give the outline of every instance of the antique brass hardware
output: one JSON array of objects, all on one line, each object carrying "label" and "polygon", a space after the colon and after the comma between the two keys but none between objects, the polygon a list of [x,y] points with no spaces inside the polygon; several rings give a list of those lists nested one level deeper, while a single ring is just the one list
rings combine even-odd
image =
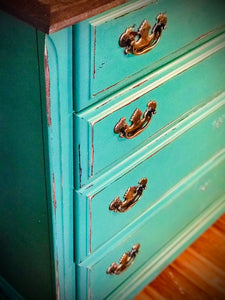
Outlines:
[{"label": "antique brass hardware", "polygon": [[134,261],[136,257],[139,252],[140,244],[136,244],[132,247],[131,251],[124,253],[121,258],[118,265],[115,262],[110,265],[106,272],[108,274],[113,275],[118,275],[120,274],[129,268]]},{"label": "antique brass hardware", "polygon": [[146,185],[147,183],[147,179],[145,178],[143,178],[138,181],[139,185],[137,186],[129,187],[125,193],[123,197],[124,197],[124,201],[121,201],[119,197],[117,196],[111,203],[109,207],[109,209],[114,211],[115,212],[121,212],[121,213],[125,212],[135,205],[138,202],[142,195],[144,191],[147,187]]},{"label": "antique brass hardware", "polygon": [[134,31],[132,27],[127,28],[125,32],[120,36],[119,41],[119,45],[124,48],[124,53],[127,54],[131,53],[135,55],[141,55],[148,52],[154,48],[159,42],[162,34],[162,31],[166,28],[167,22],[167,17],[164,13],[160,13],[157,17],[156,19],[157,21],[154,25],[152,29],[150,34],[149,35],[149,31],[151,27],[148,21],[144,20],[139,27],[137,31]]},{"label": "antique brass hardware", "polygon": [[120,136],[122,138],[132,139],[138,135],[150,124],[153,114],[156,114],[156,110],[157,104],[155,101],[149,101],[147,105],[147,109],[144,113],[142,118],[142,113],[140,109],[136,109],[133,113],[130,119],[131,123],[130,127],[126,122],[126,118],[122,117],[115,126],[114,128],[114,132]]}]

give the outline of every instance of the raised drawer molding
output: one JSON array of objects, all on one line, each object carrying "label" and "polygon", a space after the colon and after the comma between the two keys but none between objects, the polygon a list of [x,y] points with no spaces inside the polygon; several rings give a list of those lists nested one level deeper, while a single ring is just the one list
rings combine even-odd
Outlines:
[{"label": "raised drawer molding", "polygon": [[146,0],[134,1],[112,0],[88,1],[84,0],[53,2],[48,0],[16,1],[0,0],[0,100],[1,140],[0,163],[1,168],[0,209],[0,299],[60,299],[71,300],[132,299],[220,216],[225,212],[225,21],[224,17],[225,5],[222,1]]}]

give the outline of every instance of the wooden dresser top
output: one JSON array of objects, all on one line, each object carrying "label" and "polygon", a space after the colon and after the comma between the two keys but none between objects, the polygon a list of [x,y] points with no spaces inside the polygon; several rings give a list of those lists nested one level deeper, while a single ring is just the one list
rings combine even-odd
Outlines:
[{"label": "wooden dresser top", "polygon": [[30,24],[39,30],[46,33],[52,33],[81,21],[98,14],[129,1],[130,0],[60,0],[0,0],[0,9],[9,13]]}]

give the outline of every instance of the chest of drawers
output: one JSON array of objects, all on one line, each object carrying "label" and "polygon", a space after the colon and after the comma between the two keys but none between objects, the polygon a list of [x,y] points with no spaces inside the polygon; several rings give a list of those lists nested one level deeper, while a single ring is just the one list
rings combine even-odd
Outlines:
[{"label": "chest of drawers", "polygon": [[[55,3],[48,1],[18,2],[1,0],[0,27],[0,91],[1,149],[0,153],[1,179],[0,219],[1,227],[0,244],[0,292],[10,299],[131,299],[148,283],[153,279],[225,211],[225,34],[224,5],[222,1],[143,0],[137,1],[97,1],[87,5],[87,1],[63,1]],[[25,20],[29,25],[18,19]]]}]

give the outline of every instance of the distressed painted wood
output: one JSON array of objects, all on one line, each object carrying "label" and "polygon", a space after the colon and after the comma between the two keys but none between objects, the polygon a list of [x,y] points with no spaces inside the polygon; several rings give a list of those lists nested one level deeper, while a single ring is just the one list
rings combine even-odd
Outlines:
[{"label": "distressed painted wood", "polygon": [[73,117],[72,80],[72,27],[50,37],[43,34],[4,13],[1,13],[1,65],[0,69],[1,81],[1,117],[3,128],[1,132],[1,197],[0,203],[1,225],[0,244],[5,246],[0,247],[1,258],[1,274],[0,285],[7,297],[17,297],[17,292],[13,293],[13,288],[26,299],[75,299],[75,273],[73,231],[73,138],[72,129]]},{"label": "distressed painted wood", "polygon": [[[224,30],[224,3],[220,0],[213,2],[209,0],[193,1],[172,0],[168,6],[168,1],[164,0],[156,1],[148,0],[142,1],[135,1],[120,9],[115,9],[110,12],[75,25],[74,30],[75,30],[74,43],[81,46],[75,48],[75,64],[76,74],[80,74],[75,79],[75,87],[74,91],[77,98],[82,99],[82,102],[75,103],[75,110],[78,111],[120,90],[130,84],[162,66],[182,54],[183,54],[208,40],[213,36]],[[164,32],[159,44],[150,52],[141,56],[136,56],[131,54],[125,55],[122,49],[119,45],[119,38],[126,28],[134,26],[136,31],[137,26],[146,18],[154,26],[156,16],[161,12],[166,12],[168,19],[168,27]],[[82,87],[85,81],[85,89]]]},{"label": "distressed painted wood", "polygon": [[55,268],[57,273],[55,278],[57,295],[58,299],[75,299],[75,274],[74,251],[74,235],[73,192],[74,185],[73,176],[73,107],[72,84],[72,28],[70,27],[49,36],[46,36],[44,53],[45,59],[45,65],[46,95],[50,97],[47,102],[48,112],[47,116],[48,131],[47,135],[48,151],[47,156],[49,161],[50,185],[52,199],[51,199],[53,240]]},{"label": "distressed painted wood", "polygon": [[54,272],[52,254],[51,234],[50,203],[51,197],[47,186],[48,178],[46,171],[46,160],[43,150],[46,145],[43,136],[45,129],[42,122],[42,113],[45,108],[41,98],[39,76],[39,68],[43,61],[38,58],[37,42],[39,47],[43,49],[44,37],[42,34],[38,42],[36,30],[1,12],[0,17],[0,38],[1,42],[0,51],[0,118],[1,122],[0,139],[1,143],[0,158],[1,169],[0,176],[0,262],[1,276],[21,294],[24,298],[41,299],[53,298],[55,294],[54,283]]},{"label": "distressed painted wood", "polygon": [[211,225],[224,213],[224,196],[216,203],[215,203],[205,211],[205,213],[201,214],[198,219],[191,222],[185,229],[181,231],[178,239],[170,241],[169,245],[161,249],[153,259],[145,264],[126,281],[111,294],[108,297],[109,300],[121,297],[125,299],[133,299],[135,295],[151,281],[171,263],[179,255]]},{"label": "distressed painted wood", "polygon": [[[201,122],[197,124],[187,120],[186,134],[184,134],[184,120],[176,124],[169,137],[168,131],[163,138],[164,142],[156,148],[154,142],[152,152],[150,144],[146,146],[151,152],[147,153],[145,159],[135,166],[132,170],[128,169],[124,174],[118,173],[106,183],[102,179],[102,184],[97,188],[84,189],[77,194],[77,206],[75,210],[77,226],[83,231],[90,233],[85,240],[78,240],[76,253],[77,261],[84,260],[85,256],[89,255],[101,246],[111,238],[110,244],[120,239],[127,226],[133,226],[133,221],[148,210],[152,209],[171,188],[173,189],[177,182],[190,173],[199,166],[212,155],[225,147],[225,142],[223,138],[225,131],[224,121],[216,127],[218,120],[224,120],[225,112],[225,93],[217,99],[217,104],[214,100],[200,110],[195,112]],[[147,189],[143,194],[142,198],[136,206],[124,214],[115,213],[109,210],[109,206],[112,200],[117,196],[122,196],[128,187],[133,185],[145,176],[148,180]],[[221,192],[224,191],[224,176],[221,175]],[[103,221],[105,230],[99,235]],[[195,140],[194,151],[196,154],[193,158],[193,140]],[[188,164],[184,163],[184,157],[188,162]],[[207,112],[204,117],[202,111]],[[173,154],[176,153],[176,160]],[[194,126],[191,130],[191,126]]]},{"label": "distressed painted wood", "polygon": [[[162,249],[171,249],[169,246],[171,242],[179,242],[181,233],[186,232],[189,224],[193,221],[195,223],[211,204],[212,207],[223,203],[224,208],[224,179],[225,172],[224,168],[225,152],[223,151],[214,156],[204,165],[182,180],[179,186],[168,192],[154,208],[148,211],[145,215],[145,219],[139,219],[139,227],[133,227],[129,230],[127,235],[123,234],[123,238],[116,240],[111,245],[107,245],[109,250],[107,254],[103,251],[94,257],[84,261],[79,266],[78,272],[85,278],[82,272],[86,273],[87,279],[87,287],[91,288],[93,299],[101,299],[114,290],[117,294],[117,286],[126,280],[129,281],[129,277],[139,273],[139,269],[144,263],[148,264],[158,257]],[[140,245],[139,253],[132,266],[119,276],[106,274],[107,267],[113,262],[118,260],[124,252],[128,251],[133,245],[139,243]],[[83,286],[78,286],[78,298],[86,298],[86,292]],[[184,239],[180,242],[179,249],[186,240]],[[210,181],[206,189],[204,185]],[[218,195],[214,194],[215,190],[218,190]],[[88,274],[85,268],[83,267],[88,266]],[[176,219],[173,215],[176,214]],[[150,271],[153,276],[153,271]]]},{"label": "distressed painted wood", "polygon": [[[146,89],[135,92],[119,98],[120,101],[112,105],[104,105],[103,108],[95,109],[91,108],[75,115],[75,130],[86,129],[76,140],[76,144],[75,155],[78,156],[80,152],[88,153],[88,158],[80,156],[79,164],[76,165],[77,183],[77,188],[87,183],[95,177],[102,173],[114,164],[124,159],[131,153],[136,151],[137,147],[141,147],[142,143],[148,139],[149,141],[160,135],[166,127],[172,127],[178,118],[184,118],[184,114],[196,107],[203,104],[216,94],[219,94],[224,88],[225,74],[223,64],[220,63],[225,60],[225,35],[218,39],[218,45],[215,41],[209,45],[202,47],[202,57],[193,57],[190,64],[190,56],[188,56],[189,61],[185,65],[183,59],[181,65],[177,64],[175,70],[172,64],[165,74],[161,75],[159,80],[148,78],[143,79],[147,82]],[[150,125],[138,136],[131,140],[122,139],[114,133],[114,127],[122,117],[126,117],[127,122],[130,124],[129,119],[135,109],[138,108],[144,111],[149,100],[153,100],[157,102],[157,113],[153,117]],[[104,147],[101,146],[104,140]],[[207,70],[211,70],[209,75]]]},{"label": "distressed painted wood", "polygon": [[[0,81],[1,129],[1,191],[1,230],[0,243],[4,245],[0,250],[4,279],[0,278],[0,287],[8,297],[21,295],[26,298],[37,299],[131,299],[183,250],[225,210],[224,187],[224,72],[223,67],[225,41],[221,2],[216,3],[199,1],[194,8],[184,1],[173,0],[173,2],[141,0],[126,4],[73,26],[68,26],[67,19],[62,20],[50,29],[67,27],[47,36],[5,13],[1,13]],[[153,51],[137,60],[130,56],[125,56],[118,44],[118,36],[127,26],[137,24],[148,13],[152,23],[158,9],[166,9],[170,20],[160,43]],[[149,127],[131,145],[114,133],[114,126],[123,115],[128,119],[137,105],[144,112],[147,101],[159,98],[158,111]],[[136,185],[142,177],[148,178],[148,186],[139,202],[124,215],[109,210],[109,205],[116,196],[122,197],[128,187]],[[120,276],[106,275],[106,269],[137,243],[140,238],[140,252],[131,266]],[[75,7],[81,2],[62,1],[60,5],[52,2],[52,9]],[[90,9],[92,15],[101,1],[94,1]],[[81,17],[85,4],[77,12]],[[47,10],[49,2],[41,1]],[[106,35],[110,35],[111,39],[106,41]]]}]

